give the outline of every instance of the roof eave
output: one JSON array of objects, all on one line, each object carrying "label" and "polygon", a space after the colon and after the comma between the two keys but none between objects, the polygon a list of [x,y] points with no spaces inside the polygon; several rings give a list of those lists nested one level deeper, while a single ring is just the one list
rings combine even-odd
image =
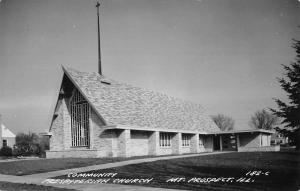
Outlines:
[{"label": "roof eave", "polygon": [[155,131],[163,132],[178,133],[196,134],[200,134],[205,135],[207,134],[207,132],[201,131],[181,130],[177,129],[168,129],[160,128],[146,127],[142,127],[131,125],[112,125],[108,126],[105,126],[104,129],[107,130],[120,129],[124,130],[126,129],[131,130],[148,131],[154,132]]},{"label": "roof eave", "polygon": [[244,133],[257,133],[255,132],[263,133],[274,134],[275,132],[270,130],[258,129],[251,129],[249,130],[236,130],[226,131],[222,131],[207,133],[210,134],[229,134]]},{"label": "roof eave", "polygon": [[97,116],[102,120],[105,125],[105,126],[109,124],[105,121],[105,120],[100,114],[94,105],[85,94],[81,89],[79,86],[68,72],[66,68],[65,70],[65,68],[62,64],[62,68],[64,72],[71,81],[73,84],[82,95],[87,101],[92,109],[93,109]]}]

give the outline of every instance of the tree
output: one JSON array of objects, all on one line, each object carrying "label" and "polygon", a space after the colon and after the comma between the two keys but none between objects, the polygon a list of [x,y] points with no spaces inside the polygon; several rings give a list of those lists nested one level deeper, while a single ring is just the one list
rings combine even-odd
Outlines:
[{"label": "tree", "polygon": [[274,114],[283,119],[284,128],[277,128],[278,131],[288,137],[292,144],[296,145],[299,150],[300,148],[300,142],[299,140],[300,134],[299,130],[300,126],[300,40],[294,40],[292,47],[296,50],[296,61],[291,63],[290,66],[284,65],[282,66],[285,71],[282,78],[278,78],[278,81],[283,90],[287,93],[289,101],[286,103],[278,99],[274,99],[278,106],[278,110],[272,108],[271,110]]},{"label": "tree", "polygon": [[270,130],[275,128],[275,126],[279,124],[279,118],[271,113],[263,109],[263,110],[255,112],[253,116],[251,116],[251,118],[249,122],[250,126],[256,129],[263,129]]},{"label": "tree", "polygon": [[223,131],[228,131],[233,129],[234,127],[234,123],[235,123],[234,119],[233,119],[230,117],[226,116],[222,114],[219,114],[211,116],[213,120],[219,128]]},{"label": "tree", "polygon": [[17,134],[16,139],[16,143],[14,146],[14,151],[15,155],[22,155],[26,156],[31,155],[39,155],[40,151],[39,141],[40,143],[39,137],[37,134],[28,132],[28,134],[22,133]]}]

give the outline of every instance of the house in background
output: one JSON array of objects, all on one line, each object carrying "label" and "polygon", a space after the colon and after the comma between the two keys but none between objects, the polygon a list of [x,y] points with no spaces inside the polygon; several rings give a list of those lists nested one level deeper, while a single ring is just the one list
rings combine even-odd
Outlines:
[{"label": "house in background", "polygon": [[16,138],[15,134],[10,131],[2,122],[2,119],[0,114],[0,128],[1,126],[0,133],[0,148],[3,148],[1,147],[6,146],[13,147],[15,143],[15,136]]},{"label": "house in background", "polygon": [[275,150],[270,145],[270,135],[274,132],[263,130],[251,130],[222,132],[206,113],[202,106],[186,101],[155,92],[132,86],[127,84],[114,81],[96,73],[80,72],[70,68],[67,69],[63,67],[64,74],[51,125],[48,135],[50,136],[50,149],[46,154],[47,158],[66,157],[127,157],[143,155],[161,155],[223,151],[229,150],[240,151],[264,151]]},{"label": "house in background", "polygon": [[284,145],[289,143],[289,141],[288,137],[286,137],[282,134],[276,131],[271,137],[271,144],[274,145]]}]

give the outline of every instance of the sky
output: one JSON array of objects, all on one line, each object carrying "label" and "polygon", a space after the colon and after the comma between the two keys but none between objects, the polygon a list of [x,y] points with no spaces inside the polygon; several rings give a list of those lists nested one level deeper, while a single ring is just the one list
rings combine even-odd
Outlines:
[{"label": "sky", "polygon": [[[277,108],[273,98],[288,99],[275,78],[283,76],[282,64],[289,64],[296,56],[291,44],[293,39],[300,39],[300,13],[298,0],[131,0],[101,0],[100,14],[102,65],[103,74],[112,79],[159,92],[201,104],[210,116],[219,113],[232,117],[235,121],[235,129],[249,129],[249,121],[254,112],[266,108]],[[15,133],[22,132],[44,132],[49,128],[63,74],[61,65],[88,72],[97,71],[97,33],[96,0],[1,0],[0,5],[0,112],[4,124]]]}]

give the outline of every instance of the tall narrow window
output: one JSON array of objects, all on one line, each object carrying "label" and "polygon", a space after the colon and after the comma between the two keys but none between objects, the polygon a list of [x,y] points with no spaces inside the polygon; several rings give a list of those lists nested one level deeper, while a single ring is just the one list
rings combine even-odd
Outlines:
[{"label": "tall narrow window", "polygon": [[190,140],[191,136],[187,134],[182,134],[182,146],[186,147],[190,146]]},{"label": "tall narrow window", "polygon": [[199,146],[202,147],[204,146],[203,141],[203,137],[199,136]]},{"label": "tall narrow window", "polygon": [[160,142],[160,147],[170,147],[171,145],[171,134],[167,133],[160,133],[160,134],[159,138],[160,136],[160,140],[159,144]]},{"label": "tall narrow window", "polygon": [[88,147],[90,142],[89,138],[89,105],[87,102],[77,89],[76,89],[72,97],[71,102],[71,126],[72,146],[75,147]]}]

